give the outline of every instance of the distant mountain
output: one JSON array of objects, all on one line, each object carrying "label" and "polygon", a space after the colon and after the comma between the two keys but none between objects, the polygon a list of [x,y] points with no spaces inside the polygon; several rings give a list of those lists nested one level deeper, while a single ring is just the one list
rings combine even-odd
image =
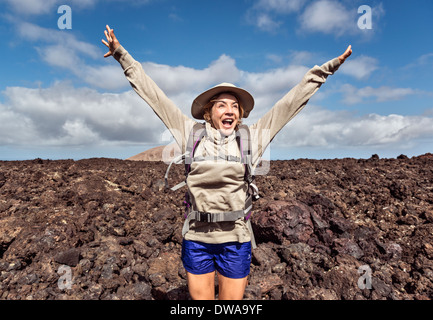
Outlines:
[{"label": "distant mountain", "polygon": [[167,162],[172,160],[174,156],[180,154],[180,150],[177,144],[173,143],[169,145],[155,147],[147,150],[131,157],[125,160],[142,161],[163,161]]}]

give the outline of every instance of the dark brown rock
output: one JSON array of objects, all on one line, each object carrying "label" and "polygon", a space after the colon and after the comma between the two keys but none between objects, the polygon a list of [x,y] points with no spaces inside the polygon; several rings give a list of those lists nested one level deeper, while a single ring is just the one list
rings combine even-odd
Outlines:
[{"label": "dark brown rock", "polygon": [[[245,295],[245,299],[330,299],[433,299],[433,197],[431,186],[433,179],[433,154],[413,158],[381,159],[375,155],[368,159],[352,159],[271,161],[269,173],[256,179],[262,198],[254,204],[252,220],[258,246],[252,255],[251,273]],[[189,299],[186,277],[180,258],[184,190],[169,192],[160,187],[167,165],[162,162],[128,161],[104,158],[81,160],[42,160],[0,162],[0,299]],[[371,288],[360,289],[357,282],[365,269],[371,270]],[[171,182],[183,181],[183,165],[174,165],[170,173]],[[70,289],[59,286],[59,279],[65,285],[69,269],[71,278]]]},{"label": "dark brown rock", "polygon": [[73,248],[66,251],[60,253],[55,256],[54,259],[55,262],[73,267],[75,267],[78,263],[79,262],[80,250],[75,248]]},{"label": "dark brown rock", "polygon": [[307,242],[313,232],[313,223],[311,220],[311,215],[312,209],[306,205],[306,204],[296,200],[290,201],[272,201],[268,203],[265,208],[253,217],[254,226],[254,230],[261,239],[265,241],[277,241],[278,243],[282,243],[284,238],[286,238],[292,242]]}]

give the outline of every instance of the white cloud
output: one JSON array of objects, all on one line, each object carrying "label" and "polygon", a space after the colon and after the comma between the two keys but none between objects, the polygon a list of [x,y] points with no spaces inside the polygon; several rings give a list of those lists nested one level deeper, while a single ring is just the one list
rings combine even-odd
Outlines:
[{"label": "white cloud", "polygon": [[256,101],[256,106],[254,111],[250,117],[249,122],[258,120],[258,118],[265,114],[268,110],[302,79],[303,75],[308,71],[307,67],[296,65],[291,65],[284,67],[270,70],[260,73],[242,72],[241,78],[239,82],[239,85],[252,93]]},{"label": "white cloud", "polygon": [[311,63],[313,60],[314,54],[310,52],[306,51],[296,51],[292,50],[290,54],[290,59],[292,64],[304,64]]},{"label": "white cloud", "polygon": [[16,112],[7,105],[0,104],[0,121],[2,125],[0,127],[0,145],[12,145],[17,144],[28,143],[34,138],[36,131],[30,118],[25,115]]},{"label": "white cloud", "polygon": [[433,57],[433,53],[428,53],[423,55],[417,59],[417,63],[421,65],[432,64]]},{"label": "white cloud", "polygon": [[[63,83],[58,83],[49,88],[43,89],[32,89],[19,87],[7,88],[4,93],[6,102],[0,105],[0,145],[27,146],[96,147],[134,144],[153,145],[167,143],[160,140],[165,129],[160,121],[146,104],[132,91],[119,94],[104,94],[88,88],[75,88]],[[418,116],[384,115],[371,114],[362,117],[347,111],[332,111],[310,104],[281,131],[274,140],[272,147],[312,147],[335,148],[366,146],[389,148],[393,146],[398,147],[414,144],[423,139],[430,140],[433,135],[433,116],[426,114]],[[272,99],[280,94],[277,90],[272,91],[267,94],[254,92],[258,104],[254,114],[259,114],[269,109],[273,103]],[[262,78],[250,78],[242,80],[257,87],[272,78],[266,76]],[[190,103],[194,95],[178,93],[172,97],[177,105],[181,100]],[[188,106],[184,112],[190,111]]]},{"label": "white cloud", "polygon": [[[348,35],[361,35],[365,38],[371,37],[374,34],[372,30],[362,30],[358,28],[358,20],[360,16],[358,13],[358,6],[349,1],[337,0],[317,0],[313,1],[303,0],[257,0],[245,14],[245,18],[248,23],[255,26],[259,29],[266,32],[274,33],[279,31],[287,20],[293,20],[287,16],[293,15],[298,23],[297,31],[301,33],[322,33],[337,36]],[[372,8],[374,15],[374,20],[373,29],[378,29],[378,23],[385,12],[381,3],[377,6]]]},{"label": "white cloud", "polygon": [[343,99],[345,103],[350,104],[355,104],[369,101],[380,102],[391,101],[396,100],[400,100],[410,95],[420,94],[424,93],[419,90],[414,89],[410,88],[393,88],[388,86],[384,86],[376,88],[370,87],[370,86],[359,89],[349,84],[342,85],[341,91],[345,97]]},{"label": "white cloud", "polygon": [[279,21],[273,21],[275,20],[271,18],[269,14],[262,13],[258,15],[256,19],[256,24],[259,29],[266,31],[271,31],[271,32],[277,29],[281,24],[281,22]]},{"label": "white cloud", "polygon": [[7,103],[0,106],[0,123],[8,123],[0,129],[0,144],[34,145],[47,146],[90,145],[107,142],[117,143],[130,142],[151,143],[155,142],[164,128],[152,111],[134,92],[130,91],[120,94],[101,94],[94,90],[86,88],[75,88],[63,83],[58,83],[51,87],[44,89],[34,89],[18,87],[7,87],[4,93]]},{"label": "white cloud", "polygon": [[53,8],[55,4],[59,2],[58,0],[5,0],[5,1],[15,13],[26,15],[36,15],[49,13]]},{"label": "white cloud", "polygon": [[126,88],[128,84],[117,62],[108,65],[94,66],[89,64],[88,59],[93,60],[97,60],[103,62],[103,46],[99,47],[77,39],[75,35],[60,30],[44,28],[25,22],[17,24],[17,29],[18,33],[23,39],[31,41],[37,44],[36,49],[41,59],[49,65],[55,67],[65,69],[92,86],[109,90],[116,90]]},{"label": "white cloud", "polygon": [[[78,40],[73,34],[68,34],[62,31],[44,28],[30,23],[19,23],[18,28],[18,34],[25,39],[37,43],[37,50],[42,60],[54,67],[58,67],[68,70],[87,83],[96,87],[109,90],[115,90],[126,88],[128,84],[118,63],[113,61],[113,57],[108,60],[110,64],[96,66],[89,64],[86,58],[103,61],[102,44],[100,49],[94,45]],[[165,92],[169,95],[188,90],[206,89],[213,84],[224,82],[238,82],[240,73],[236,66],[233,58],[223,54],[206,68],[199,70],[183,66],[171,66],[148,62],[142,63],[144,69]]]},{"label": "white cloud", "polygon": [[[375,34],[375,30],[380,30],[380,26],[379,22],[385,14],[385,12],[382,3],[376,6],[371,8],[373,15],[373,24],[372,29],[361,30],[358,26],[358,20],[361,16],[358,12],[358,6],[348,1],[326,0],[319,0],[311,3],[299,17],[300,27],[300,31],[312,33],[322,33],[336,36],[338,37],[344,35],[357,35],[367,39]],[[348,6],[344,4],[348,2]]]},{"label": "white cloud", "polygon": [[[43,90],[18,87],[7,88],[4,92],[6,102],[0,105],[0,145],[87,146],[136,143],[149,144],[161,144],[161,134],[165,129],[153,111],[131,90],[117,94],[104,94],[88,88],[75,88],[65,83],[57,83]],[[303,60],[312,58],[309,52],[296,52],[291,55],[291,65],[258,73],[240,70],[232,57],[223,54],[205,68],[199,69],[183,66],[172,66],[147,62],[142,63],[144,69],[172,100],[189,116],[192,99],[202,91],[221,82],[232,82],[250,91],[256,98],[256,107],[248,122],[254,122],[268,110],[289,90],[299,82],[307,70]],[[373,115],[358,117],[350,113],[325,110],[310,105],[292,121],[277,137],[275,144],[283,146],[383,145],[409,141],[431,136],[432,118],[427,115],[416,117],[394,115],[384,116]],[[112,59],[107,65],[92,65],[89,59],[102,59],[102,49],[79,40],[72,34],[44,28],[28,23],[18,24],[18,33],[22,38],[36,43],[41,58],[50,65],[68,70],[91,86],[111,90],[117,90],[128,87],[120,66]],[[359,89],[351,85],[344,85],[341,89],[345,102],[350,104],[373,100],[379,102],[400,99],[419,92],[411,88],[367,87]],[[362,56],[346,62],[341,72],[359,79],[367,79],[377,68],[377,59]],[[271,1],[269,6],[273,9],[289,2]],[[318,1],[313,4],[329,4],[334,2]],[[324,21],[315,21],[319,25]],[[330,28],[336,28],[338,22]],[[420,123],[423,128],[417,128]]]},{"label": "white cloud", "polygon": [[82,119],[75,119],[71,120],[67,119],[61,128],[64,133],[62,138],[61,143],[69,146],[80,145],[91,145],[95,143],[100,142],[100,138],[98,133],[92,130],[86,122]]},{"label": "white cloud", "polygon": [[171,66],[158,64],[150,62],[142,63],[143,68],[158,85],[160,85],[164,92],[168,95],[175,95],[184,92],[190,92],[191,90],[199,90],[206,89],[213,85],[224,82],[230,82],[234,83],[238,82],[240,75],[240,70],[236,67],[234,59],[228,56],[223,54],[216,60],[210,63],[209,67],[199,70],[183,66]]},{"label": "white cloud", "polygon": [[[87,88],[76,88],[64,83],[56,83],[52,87],[35,89],[19,87],[8,87],[3,94],[6,102],[0,105],[0,146],[60,146],[64,148],[114,146],[133,144],[151,145],[166,144],[160,138],[165,129],[162,123],[148,106],[131,90],[117,94],[100,93],[95,90]],[[430,140],[433,133],[433,117],[427,113],[421,116],[381,115],[373,114],[362,116],[346,111],[332,111],[310,104],[278,134],[272,145],[276,147],[310,147],[331,148],[365,146],[398,147],[415,143],[422,139]],[[291,65],[261,73],[248,73],[234,67],[238,85],[250,91],[256,97],[256,107],[248,122],[255,122],[280,98],[301,79],[307,67]],[[213,68],[220,64],[235,65],[235,61],[227,56],[222,56],[208,67],[202,70],[182,67],[173,67],[161,65],[153,66],[151,72],[160,73],[161,85],[172,93],[168,95],[188,116],[192,99],[203,90],[202,86],[210,87],[222,80],[219,76],[213,75]],[[383,101],[417,93],[411,89],[382,87],[378,88],[370,87],[359,89],[346,85],[343,92],[362,101],[368,99]],[[179,86],[175,80],[165,83],[164,79],[178,79],[182,74],[184,83]],[[192,83],[198,86],[191,92]]]},{"label": "white cloud", "polygon": [[259,0],[254,6],[255,10],[273,11],[282,14],[286,14],[299,11],[304,5],[307,1],[308,0]]},{"label": "white cloud", "polygon": [[357,28],[357,11],[348,9],[339,2],[327,0],[321,0],[314,2],[309,6],[308,6],[300,18],[301,29],[309,32],[319,32],[339,36],[343,34],[356,32]]},{"label": "white cloud", "polygon": [[260,30],[268,32],[274,32],[279,29],[283,22],[281,19],[281,15],[286,15],[297,12],[303,7],[307,0],[259,0],[246,12],[246,18],[249,23],[259,28]]},{"label": "white cloud", "polygon": [[[131,143],[137,142],[159,144],[161,132],[165,129],[161,122],[143,100],[131,90],[117,94],[104,94],[89,88],[74,88],[69,84],[57,83],[50,87],[43,89],[35,89],[19,87],[8,87],[3,93],[7,103],[1,106],[0,121],[9,123],[0,139],[0,145],[8,144],[73,145],[83,145],[124,141]],[[197,94],[221,82],[231,82],[247,89],[256,97],[255,117],[262,115],[292,87],[298,83],[308,68],[298,65],[292,65],[259,73],[246,72],[237,68],[234,58],[223,55],[203,69],[197,69],[180,66],[175,67],[147,62],[143,64],[144,69],[185,114],[190,115],[191,102]],[[93,67],[79,62],[80,66],[78,73],[82,75],[84,80],[96,87],[112,88],[118,89],[122,86],[128,86],[120,66],[116,63],[101,67]],[[47,57],[52,65],[65,68],[61,47],[47,47],[40,49],[50,51],[51,56]]]},{"label": "white cloud", "polygon": [[426,53],[428,54],[424,54],[419,57],[413,62],[403,67],[403,69],[407,69],[420,67],[423,68],[433,67],[433,53]]},{"label": "white cloud", "polygon": [[277,64],[279,64],[283,62],[283,57],[279,55],[273,54],[267,54],[266,57],[266,59],[272,63]]},{"label": "white cloud", "polygon": [[127,88],[130,86],[122,71],[120,66],[116,63],[102,66],[97,66],[85,65],[81,68],[70,70],[73,72],[88,84],[94,87],[103,89],[108,90],[117,90]]},{"label": "white cloud", "polygon": [[341,73],[352,76],[359,80],[363,80],[368,79],[373,72],[378,69],[378,63],[377,59],[371,57],[365,56],[360,56],[353,59],[348,59],[340,70]]},{"label": "white cloud", "polygon": [[79,69],[80,63],[81,65],[81,60],[77,54],[73,51],[66,47],[59,44],[60,45],[51,45],[41,48],[36,48],[42,60],[52,66],[64,68],[74,72]]},{"label": "white cloud", "polygon": [[[70,0],[66,1],[62,0],[3,0],[8,4],[9,8],[13,11],[14,15],[26,16],[35,15],[41,15],[56,12],[56,8],[62,5],[66,4],[70,6],[72,10],[79,9],[79,10],[94,7],[98,2],[102,4],[102,0]],[[131,4],[135,6],[139,5],[143,5],[148,3],[152,0],[136,0]],[[128,0],[105,0],[105,2],[124,2],[130,4],[132,2]]]},{"label": "white cloud", "polygon": [[356,114],[345,111],[330,111],[314,105],[309,105],[281,131],[273,142],[276,147],[313,147],[336,148],[354,147],[365,146],[376,147],[381,146],[387,148],[396,147],[402,147],[413,144],[423,139],[432,140],[433,132],[433,118],[426,116],[405,116],[393,114],[383,116],[375,114],[371,114],[364,116],[356,116]]},{"label": "white cloud", "polygon": [[[57,46],[62,46],[64,50],[68,50],[69,52],[68,56],[75,55],[81,55],[95,59],[100,58],[101,50],[96,46],[79,40],[72,34],[56,29],[52,29],[44,28],[34,24],[26,22],[17,22],[16,25],[19,36],[26,40],[28,40],[37,43],[38,47],[43,48],[42,45],[52,45],[55,49],[60,50]],[[45,49],[43,53],[46,53]]]}]

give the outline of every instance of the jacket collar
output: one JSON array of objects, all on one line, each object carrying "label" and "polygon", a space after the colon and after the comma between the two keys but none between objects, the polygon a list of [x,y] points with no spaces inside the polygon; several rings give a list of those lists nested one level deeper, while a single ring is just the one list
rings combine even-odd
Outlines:
[{"label": "jacket collar", "polygon": [[206,132],[209,140],[214,143],[217,144],[226,144],[236,139],[236,132],[234,131],[228,136],[223,135],[220,130],[218,130],[212,127],[210,123],[206,122]]}]

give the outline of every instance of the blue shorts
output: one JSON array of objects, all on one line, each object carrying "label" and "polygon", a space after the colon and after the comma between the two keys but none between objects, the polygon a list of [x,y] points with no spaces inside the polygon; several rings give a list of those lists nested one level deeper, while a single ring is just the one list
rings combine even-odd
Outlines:
[{"label": "blue shorts", "polygon": [[197,275],[204,274],[216,271],[227,278],[239,279],[248,276],[250,272],[251,256],[251,242],[242,243],[236,242],[231,242],[219,244],[210,244],[193,241],[183,240],[182,247],[182,261],[185,268],[189,273]]}]

